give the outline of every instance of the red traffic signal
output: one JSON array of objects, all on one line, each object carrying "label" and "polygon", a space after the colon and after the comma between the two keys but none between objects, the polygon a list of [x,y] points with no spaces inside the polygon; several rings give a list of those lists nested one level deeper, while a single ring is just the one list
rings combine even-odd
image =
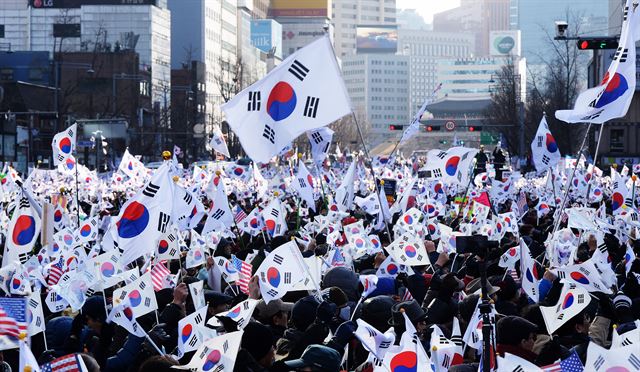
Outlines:
[{"label": "red traffic signal", "polygon": [[600,39],[577,39],[577,46],[579,50],[592,50],[597,49],[601,50],[608,49],[618,49],[618,40],[614,38],[602,38]]},{"label": "red traffic signal", "polygon": [[404,126],[402,125],[389,125],[389,130],[392,131],[399,131],[404,129]]},{"label": "red traffic signal", "polygon": [[440,131],[440,126],[435,126],[429,125],[425,127],[425,131],[430,132],[436,131]]},{"label": "red traffic signal", "polygon": [[481,131],[482,129],[482,127],[478,126],[469,126],[468,129],[469,132]]}]

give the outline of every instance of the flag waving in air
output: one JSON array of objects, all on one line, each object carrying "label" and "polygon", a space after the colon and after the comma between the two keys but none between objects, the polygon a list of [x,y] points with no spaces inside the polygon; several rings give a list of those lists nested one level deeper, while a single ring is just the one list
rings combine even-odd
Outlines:
[{"label": "flag waving in air", "polygon": [[219,126],[215,126],[212,133],[212,137],[209,144],[211,148],[227,157],[231,157],[224,137],[221,130]]},{"label": "flag waving in air", "polygon": [[76,140],[77,126],[78,125],[74,124],[62,132],[56,134],[53,139],[52,143],[53,157],[54,165],[58,166],[57,165],[62,163],[69,158],[72,157],[72,154],[75,150],[76,144]]},{"label": "flag waving in air", "polygon": [[30,252],[38,238],[41,228],[41,219],[37,211],[29,197],[23,192],[15,208],[6,233],[5,251],[3,257],[3,267],[16,260],[24,258],[21,262],[26,261],[26,254]]},{"label": "flag waving in air", "polygon": [[318,39],[291,55],[265,77],[239,93],[232,100],[221,106],[232,129],[238,136],[242,145],[248,156],[257,162],[266,163],[281,150],[304,132],[326,126],[351,112],[350,100],[342,79],[329,37],[325,36]]},{"label": "flag waving in air", "polygon": [[142,189],[121,208],[120,214],[111,225],[110,233],[114,243],[122,252],[122,264],[126,265],[141,256],[155,252],[154,242],[167,232],[170,226],[173,206],[174,186],[170,173],[170,165],[166,162],[158,169],[146,186]]},{"label": "flag waving in air", "polygon": [[555,166],[560,159],[561,155],[556,142],[550,131],[545,117],[543,116],[535,136],[531,144],[532,156],[536,169],[540,173]]},{"label": "flag waving in air", "polygon": [[273,250],[264,260],[256,272],[260,281],[260,290],[264,299],[267,304],[271,301],[282,297],[296,284],[305,279],[308,275],[308,270],[303,261],[299,248],[295,242],[291,241]]},{"label": "flag waving in air", "polygon": [[618,48],[610,65],[601,83],[596,87],[587,90],[578,95],[573,110],[556,110],[556,117],[560,120],[570,123],[592,122],[602,124],[609,120],[625,116],[632,100],[635,91],[636,81],[636,54],[635,37],[638,27],[635,23],[636,15],[640,10],[637,5],[629,6],[635,0],[627,0],[625,9],[629,9],[623,22]]}]

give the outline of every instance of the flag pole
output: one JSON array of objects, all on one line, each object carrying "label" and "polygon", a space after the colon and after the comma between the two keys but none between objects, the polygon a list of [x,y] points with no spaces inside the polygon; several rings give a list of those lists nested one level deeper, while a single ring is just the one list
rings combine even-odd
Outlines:
[{"label": "flag pole", "polygon": [[[593,160],[593,165],[590,172],[589,173],[589,179],[587,188],[586,199],[586,205],[589,201],[589,197],[591,189],[593,174],[596,166],[597,160],[598,155],[601,142],[602,135],[604,127],[604,123],[602,123],[600,127],[600,129],[596,146],[595,154]],[[588,136],[588,132],[587,130],[587,134]]]},{"label": "flag pole", "polygon": [[[369,166],[368,166],[372,176],[374,184],[376,195],[382,209],[383,201],[380,197],[380,190],[378,187],[381,185],[377,182],[375,173],[372,165],[371,158],[368,151],[359,123],[355,114],[356,113],[352,111],[351,113],[357,129],[363,148],[365,155],[369,161]],[[392,239],[392,235],[391,235],[387,221],[384,218],[384,212],[383,214],[383,219],[385,226],[386,231],[388,235],[390,242]],[[387,202],[386,200],[383,202]]]},{"label": "flag pole", "polygon": [[567,189],[565,192],[559,212],[554,225],[554,228],[551,235],[552,237],[556,233],[559,227],[561,219],[562,214],[565,208],[566,203],[572,183],[573,179],[574,179],[579,160],[581,155],[590,129],[592,125],[591,121],[588,126],[587,130],[582,143],[578,152],[578,155],[576,159],[576,163],[574,167],[570,178],[568,181]]}]

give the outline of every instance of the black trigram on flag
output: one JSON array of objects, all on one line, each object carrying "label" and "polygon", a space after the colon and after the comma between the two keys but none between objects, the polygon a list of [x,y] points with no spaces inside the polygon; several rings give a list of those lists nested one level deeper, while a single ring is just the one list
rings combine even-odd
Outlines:
[{"label": "black trigram on flag", "polygon": [[194,321],[197,325],[198,324],[202,323],[203,319],[200,313],[198,313],[194,319]]},{"label": "black trigram on flag", "polygon": [[286,284],[290,284],[291,282],[291,273],[289,272],[285,272],[284,277],[284,283]]},{"label": "black trigram on flag", "polygon": [[370,337],[375,337],[377,334],[377,332],[367,327],[364,329],[366,329]]},{"label": "black trigram on flag", "polygon": [[274,218],[278,218],[279,214],[279,212],[276,208],[272,209],[270,213]]},{"label": "black trigram on flag", "polygon": [[277,296],[278,295],[278,291],[271,289],[266,293],[273,297]]},{"label": "black trigram on flag", "polygon": [[192,195],[189,193],[185,191],[185,193],[183,199],[184,200],[186,204],[190,205],[192,203],[193,199]]},{"label": "black trigram on flag", "polygon": [[626,62],[628,55],[628,49],[621,46],[620,48],[619,46],[614,57],[614,60],[619,59],[619,62],[623,63]]},{"label": "black trigram on flag", "polygon": [[155,196],[158,191],[160,187],[150,182],[147,186],[143,191],[143,195],[152,198]]},{"label": "black trigram on flag", "polygon": [[319,104],[320,99],[316,97],[312,97],[308,96],[306,100],[303,116],[309,117],[312,118],[316,118],[316,116]]},{"label": "black trigram on flag", "polygon": [[259,111],[261,107],[261,93],[260,91],[256,91],[254,92],[249,92],[248,99],[248,104],[247,111]]},{"label": "black trigram on flag", "polygon": [[283,262],[283,257],[282,257],[277,254],[275,254],[273,259],[275,263],[278,263],[276,264],[281,265]]},{"label": "black trigram on flag", "polygon": [[442,173],[440,169],[434,169],[432,173],[432,177],[437,178],[438,178],[442,177]]},{"label": "black trigram on flag", "polygon": [[525,372],[524,368],[520,365],[517,366],[517,367],[512,370],[512,372]]},{"label": "black trigram on flag", "polygon": [[266,124],[263,133],[263,137],[270,141],[273,144],[275,144],[275,133],[274,129],[273,129],[267,125]]},{"label": "black trigram on flag", "polygon": [[551,159],[546,155],[543,155],[542,158],[542,162],[546,165],[548,165]]},{"label": "black trigram on flag", "polygon": [[537,136],[537,147],[540,148],[543,146],[543,138],[544,140],[543,136]]},{"label": "black trigram on flag", "polygon": [[584,294],[578,294],[577,299],[577,303],[580,304],[584,303],[585,299],[584,301]]},{"label": "black trigram on flag", "polygon": [[194,338],[193,336],[189,342],[189,346],[193,347],[198,343],[198,339],[197,335],[194,334]]},{"label": "black trigram on flag", "polygon": [[596,370],[598,370],[602,367],[605,362],[605,359],[601,354],[596,360],[593,365],[594,366]]},{"label": "black trigram on flag", "polygon": [[160,212],[158,222],[158,231],[164,234],[166,231],[171,218],[170,215],[163,212]]},{"label": "black trigram on flag", "polygon": [[25,209],[30,208],[30,204],[28,198],[24,197],[22,198],[21,198],[19,206],[20,209]]},{"label": "black trigram on flag", "polygon": [[38,306],[38,302],[36,300],[32,299],[30,299],[29,302],[29,306],[34,309],[36,309]]},{"label": "black trigram on flag", "polygon": [[212,214],[212,218],[216,220],[219,220],[225,213],[226,212],[220,209],[218,209]]},{"label": "black trigram on flag", "polygon": [[447,153],[443,151],[441,151],[435,156],[442,160],[447,156]]},{"label": "black trigram on flag", "polygon": [[442,364],[441,364],[444,368],[448,368],[451,361],[451,359],[449,355],[447,354],[445,354],[443,358]]},{"label": "black trigram on flag", "polygon": [[223,345],[223,352],[225,353],[227,352],[229,348],[228,341],[225,341]]},{"label": "black trigram on flag", "polygon": [[243,304],[243,308],[244,310],[248,310],[250,306],[248,302],[244,302]]},{"label": "black trigram on flag", "polygon": [[139,285],[139,289],[144,290],[146,287],[146,283],[143,281],[141,281]]},{"label": "black trigram on flag", "polygon": [[317,145],[323,142],[324,140],[320,132],[313,132],[311,136],[313,141]]},{"label": "black trigram on flag", "polygon": [[298,178],[299,184],[301,189],[302,188],[306,188],[307,186],[307,184],[304,178]]},{"label": "black trigram on flag", "polygon": [[309,69],[297,60],[294,60],[294,61],[288,70],[289,72],[301,81],[305,81],[304,80],[310,71]]},{"label": "black trigram on flag", "polygon": [[391,342],[389,341],[381,341],[379,345],[379,349],[386,349],[390,347],[391,346]]},{"label": "black trigram on flag", "polygon": [[564,317],[564,313],[562,313],[558,315],[557,318],[558,320],[562,320]]},{"label": "black trigram on flag", "polygon": [[633,365],[634,366],[636,370],[640,370],[640,358],[639,358],[634,354],[632,353],[629,357],[628,359],[629,363]]},{"label": "black trigram on flag", "polygon": [[169,240],[171,242],[175,241],[176,239],[173,233],[172,233],[167,236],[167,240]]}]

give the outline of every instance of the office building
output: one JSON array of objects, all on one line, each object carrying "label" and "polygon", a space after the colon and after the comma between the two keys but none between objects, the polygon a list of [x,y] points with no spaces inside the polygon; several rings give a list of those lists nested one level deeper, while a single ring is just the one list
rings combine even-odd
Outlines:
[{"label": "office building", "polygon": [[411,115],[409,103],[407,99],[409,92],[409,57],[404,55],[389,53],[365,53],[344,56],[342,62],[343,78],[355,111],[364,114],[372,126],[373,135],[380,135],[389,134],[389,125],[406,125]]},{"label": "office building", "polygon": [[395,0],[333,0],[332,5],[332,23],[334,28],[336,56],[340,57],[356,52],[357,32],[357,26],[362,25],[396,25],[397,21],[396,12],[397,12]]},{"label": "office building", "polygon": [[331,22],[331,0],[307,0],[303,1],[285,0],[271,0],[269,10],[268,16],[279,23],[282,28],[282,59],[287,57],[299,49],[307,45],[316,39],[328,32],[333,41],[334,28]]},{"label": "office building", "polygon": [[171,36],[171,17],[165,0],[140,0],[124,2],[120,0],[10,0],[0,2],[0,28],[4,29],[3,43],[5,48],[21,51],[48,51],[51,57],[57,52],[106,52],[124,50],[133,50],[139,54],[140,63],[139,70],[151,71],[152,100],[158,105],[164,104],[167,92],[170,88]]}]

